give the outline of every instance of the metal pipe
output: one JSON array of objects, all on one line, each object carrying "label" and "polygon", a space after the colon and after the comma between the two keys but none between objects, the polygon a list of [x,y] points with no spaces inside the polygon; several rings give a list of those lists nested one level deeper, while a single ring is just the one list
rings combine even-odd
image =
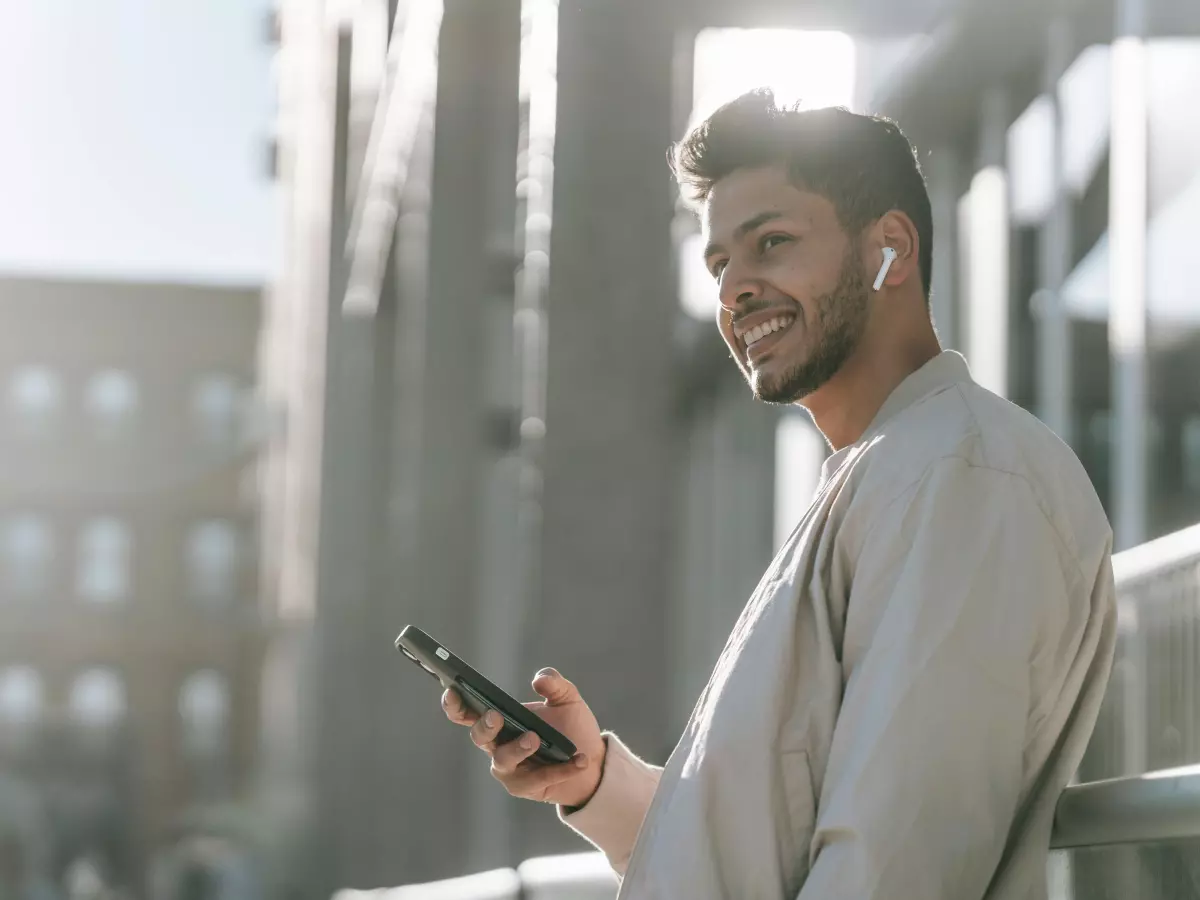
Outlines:
[{"label": "metal pipe", "polygon": [[1061,797],[1056,812],[1051,849],[1062,849],[1128,843],[1156,842],[1200,837],[1200,765],[1184,768],[1069,787]]},{"label": "metal pipe", "polygon": [[1161,574],[1194,561],[1200,562],[1200,525],[1195,525],[1113,555],[1114,574],[1118,589],[1124,589],[1131,583]]}]

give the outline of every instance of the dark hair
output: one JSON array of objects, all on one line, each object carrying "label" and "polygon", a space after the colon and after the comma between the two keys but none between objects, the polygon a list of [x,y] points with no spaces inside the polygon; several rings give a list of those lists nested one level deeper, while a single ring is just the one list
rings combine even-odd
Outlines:
[{"label": "dark hair", "polygon": [[787,165],[792,184],[828,198],[834,206],[842,227],[854,234],[892,209],[902,211],[914,222],[919,238],[919,265],[925,297],[929,298],[932,250],[932,217],[927,189],[914,148],[896,124],[886,118],[856,114],[839,107],[806,110],[777,106],[772,90],[760,89],[746,93],[719,108],[672,148],[668,156],[671,168],[685,196],[693,203],[705,202],[716,183],[736,170],[779,164]]}]

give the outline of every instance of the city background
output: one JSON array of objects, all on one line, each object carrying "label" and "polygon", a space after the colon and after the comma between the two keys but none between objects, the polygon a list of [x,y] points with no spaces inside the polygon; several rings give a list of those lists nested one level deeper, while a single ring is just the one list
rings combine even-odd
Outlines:
[{"label": "city background", "polygon": [[[1080,455],[1125,551],[1200,523],[1200,309],[1194,230],[1200,215],[1200,6],[1189,0],[910,0],[738,0],[214,0],[201,4],[40,0],[0,14],[0,492],[0,894],[26,898],[313,898],[512,866],[531,857],[588,849],[546,809],[514,801],[491,779],[484,757],[439,712],[436,687],[391,646],[404,624],[418,624],[522,698],[536,669],[552,664],[577,682],[601,721],[649,761],[664,762],[750,589],[811,499],[826,448],[805,412],[756,405],[713,326],[716,292],[700,260],[698,224],[677,196],[663,154],[690,124],[740,92],[766,84],[783,100],[890,115],[918,146],[934,210],[933,314],[943,345],[965,353],[979,382],[1038,415]],[[1083,780],[1199,764],[1200,544],[1184,565],[1124,591],[1122,652]],[[1068,881],[1078,897],[1200,897],[1200,850],[1186,845],[1083,852]]]}]

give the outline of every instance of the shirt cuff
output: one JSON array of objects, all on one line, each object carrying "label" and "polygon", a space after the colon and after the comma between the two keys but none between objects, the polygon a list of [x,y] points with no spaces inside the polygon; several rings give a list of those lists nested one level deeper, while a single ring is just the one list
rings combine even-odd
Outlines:
[{"label": "shirt cuff", "polygon": [[559,806],[559,818],[603,852],[616,872],[623,874],[636,841],[639,831],[659,782],[662,770],[639,760],[614,734],[606,733],[604,737],[607,746],[601,780],[595,793],[584,806],[569,811]]}]

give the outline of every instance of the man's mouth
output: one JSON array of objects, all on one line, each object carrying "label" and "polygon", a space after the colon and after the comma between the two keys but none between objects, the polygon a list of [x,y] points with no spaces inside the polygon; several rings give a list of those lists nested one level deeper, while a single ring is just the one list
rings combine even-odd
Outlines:
[{"label": "man's mouth", "polygon": [[790,314],[782,314],[756,326],[741,336],[749,359],[758,356],[776,343],[782,334],[788,330],[795,320],[795,316]]}]

